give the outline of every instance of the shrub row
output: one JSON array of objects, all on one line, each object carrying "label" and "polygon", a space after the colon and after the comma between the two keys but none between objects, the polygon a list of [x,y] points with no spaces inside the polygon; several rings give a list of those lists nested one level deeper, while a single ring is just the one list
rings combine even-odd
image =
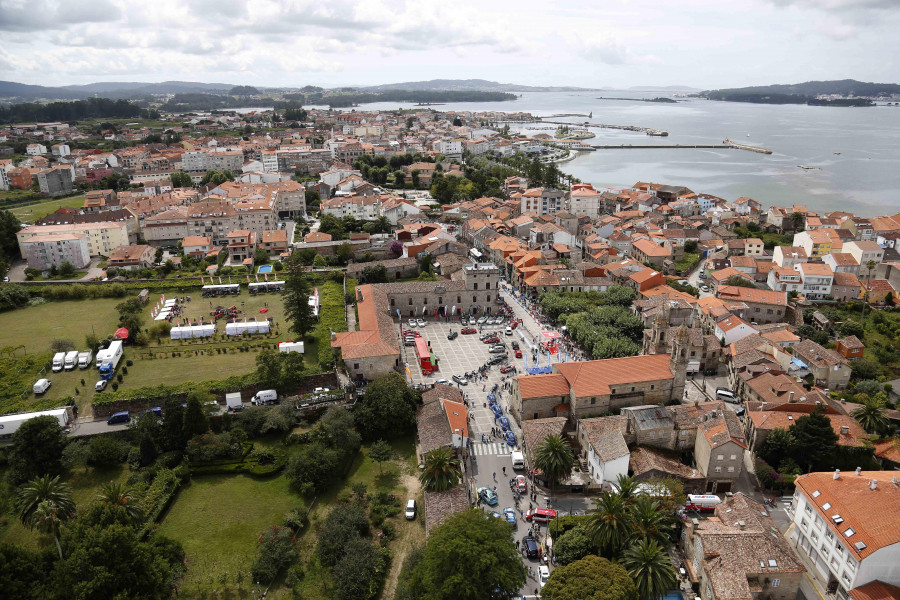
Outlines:
[{"label": "shrub row", "polygon": [[276,474],[285,468],[287,461],[287,454],[280,450],[267,451],[274,455],[274,460],[261,462],[259,457],[253,455],[244,457],[243,459],[229,462],[225,461],[212,461],[208,463],[196,464],[191,464],[190,469],[192,475],[229,474],[242,473],[258,477],[264,477]]},{"label": "shrub row", "polygon": [[182,483],[182,479],[172,470],[163,468],[158,471],[152,482],[143,495],[142,505],[147,525],[155,523],[171,502]]},{"label": "shrub row", "polygon": [[148,386],[137,388],[123,389],[113,392],[109,390],[95,394],[93,401],[94,408],[107,407],[115,411],[128,409],[128,404],[132,402],[141,402],[145,406],[154,402],[158,404],[163,400],[169,397],[176,397],[185,398],[193,390],[215,394],[240,391],[258,384],[256,372],[244,375],[235,375],[221,380],[208,380],[201,382],[185,382],[180,384],[168,385]]},{"label": "shrub row", "polygon": [[343,299],[343,286],[337,282],[328,281],[321,285],[319,289],[320,308],[319,313],[319,322],[314,331],[314,335],[317,339],[318,361],[321,367],[331,366],[333,360],[333,351],[331,347],[331,332],[342,332],[347,330]]}]

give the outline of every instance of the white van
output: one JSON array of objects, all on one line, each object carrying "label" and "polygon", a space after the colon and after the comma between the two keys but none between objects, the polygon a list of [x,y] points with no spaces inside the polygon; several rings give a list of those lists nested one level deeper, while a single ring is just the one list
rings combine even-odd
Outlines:
[{"label": "white van", "polygon": [[416,503],[415,499],[409,499],[406,506],[405,515],[406,520],[414,520],[416,516]]},{"label": "white van", "polygon": [[520,451],[514,451],[511,453],[512,467],[515,470],[519,470],[524,469],[525,465],[524,454]]},{"label": "white van", "polygon": [[58,372],[63,371],[66,354],[65,352],[59,352],[54,355],[52,362],[52,372]]},{"label": "white van", "polygon": [[738,399],[732,391],[725,388],[717,388],[716,393],[716,397],[727,402],[733,403],[737,403]]},{"label": "white van", "polygon": [[251,404],[258,406],[266,404],[276,404],[278,401],[278,396],[276,390],[272,389],[264,390],[259,391],[252,397]]},{"label": "white van", "polygon": [[48,390],[51,385],[50,380],[42,378],[35,383],[33,387],[33,391],[35,395],[39,395],[43,394]]}]

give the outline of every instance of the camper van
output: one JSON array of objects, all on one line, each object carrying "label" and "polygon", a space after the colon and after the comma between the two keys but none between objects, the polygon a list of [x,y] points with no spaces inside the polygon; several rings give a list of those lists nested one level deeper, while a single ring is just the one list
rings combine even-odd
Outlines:
[{"label": "camper van", "polygon": [[35,395],[40,395],[44,393],[48,390],[51,385],[50,380],[42,378],[35,383],[33,387],[33,391]]}]

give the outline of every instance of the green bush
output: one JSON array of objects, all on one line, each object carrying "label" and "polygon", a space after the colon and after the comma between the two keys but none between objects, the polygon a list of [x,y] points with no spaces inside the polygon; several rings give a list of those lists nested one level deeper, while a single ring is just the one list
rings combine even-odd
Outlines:
[{"label": "green bush", "polygon": [[86,460],[87,464],[95,467],[106,468],[117,466],[122,463],[127,459],[130,447],[127,443],[113,437],[106,435],[93,436],[88,444]]},{"label": "green bush", "polygon": [[158,470],[152,482],[143,495],[141,505],[148,524],[154,523],[167,507],[180,487],[182,480],[173,470],[163,468]]}]

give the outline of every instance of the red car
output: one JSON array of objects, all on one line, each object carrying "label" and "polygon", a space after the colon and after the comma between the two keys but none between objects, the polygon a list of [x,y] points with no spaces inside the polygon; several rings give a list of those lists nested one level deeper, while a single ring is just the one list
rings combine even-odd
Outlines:
[{"label": "red car", "polygon": [[471,334],[478,333],[476,329],[471,327],[467,327],[462,329],[461,330],[461,334]]},{"label": "red car", "polygon": [[514,321],[510,324],[510,328],[514,330],[515,329],[516,329],[518,325],[518,321]]},{"label": "red car", "polygon": [[515,357],[517,358],[521,358],[523,357],[522,352],[521,350],[516,350],[515,353]]},{"label": "red car", "polygon": [[514,371],[514,367],[510,365],[506,365],[500,368],[500,372],[505,374],[505,373]]},{"label": "red car", "polygon": [[495,337],[488,337],[482,341],[486,344],[492,344],[497,343],[499,342],[499,338]]}]

